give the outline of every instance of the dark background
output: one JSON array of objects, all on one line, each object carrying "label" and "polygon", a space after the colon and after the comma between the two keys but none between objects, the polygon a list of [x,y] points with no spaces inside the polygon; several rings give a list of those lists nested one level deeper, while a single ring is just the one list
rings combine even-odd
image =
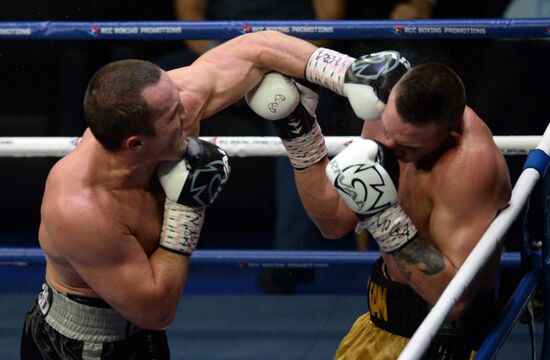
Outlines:
[{"label": "dark background", "polygon": [[[181,42],[69,41],[23,41],[1,40],[0,45],[0,136],[78,136],[85,130],[81,112],[81,104],[87,81],[98,68],[110,61],[125,58],[139,58],[154,61],[183,46]],[[334,47],[355,56],[372,51],[391,48],[400,50],[414,62],[439,61],[452,65],[462,77],[467,87],[469,104],[488,124],[496,135],[541,135],[550,119],[550,107],[547,103],[550,92],[550,71],[546,64],[550,56],[549,44],[543,40],[423,40],[393,41],[339,41]],[[276,214],[275,207],[274,158],[232,158],[232,177],[226,189],[208,213],[200,245],[204,248],[271,248]],[[57,158],[0,158],[0,246],[36,246],[40,204],[46,175]],[[71,20],[75,21],[98,20],[173,20],[171,1],[163,0],[154,2],[140,1],[37,1],[3,0],[0,4],[0,20]],[[203,122],[201,135],[238,136],[270,136],[267,126],[241,104],[230,108]],[[359,135],[361,121],[355,118],[345,100],[323,92],[319,116],[325,135]],[[507,1],[439,1],[433,18],[466,18],[499,17]],[[507,157],[514,184],[518,176],[525,156]],[[514,240],[520,235],[517,224],[512,231]],[[359,6],[352,0],[350,7]]]}]

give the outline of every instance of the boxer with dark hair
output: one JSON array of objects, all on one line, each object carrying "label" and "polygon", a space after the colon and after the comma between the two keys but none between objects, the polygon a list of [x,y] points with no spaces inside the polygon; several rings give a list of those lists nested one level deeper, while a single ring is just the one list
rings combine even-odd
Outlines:
[{"label": "boxer with dark hair", "polygon": [[[361,136],[329,162],[320,129],[294,136],[290,143],[282,138],[295,171],[296,182],[304,207],[323,235],[328,238],[339,238],[354,229],[358,231],[367,230],[379,245],[381,257],[375,265],[368,284],[369,312],[359,318],[341,343],[335,359],[396,359],[401,351],[500,210],[507,206],[511,193],[511,185],[506,162],[493,140],[490,130],[475,112],[466,105],[464,86],[458,75],[448,66],[433,63],[419,65],[409,70],[396,52],[384,52],[382,65],[374,66],[380,59],[363,59],[372,70],[358,84],[346,82],[352,78],[345,73],[361,69],[352,65],[356,60],[337,53],[318,49],[308,63],[305,77],[348,97],[355,113],[365,120]],[[493,288],[500,252],[496,252],[454,308],[423,358],[430,359],[469,359],[487,333],[496,310]],[[296,110],[278,121],[280,125],[314,129],[316,126],[301,127],[296,124],[315,124],[315,109],[312,92],[297,87],[301,101]],[[388,74],[394,66],[401,64],[404,71]],[[251,107],[262,116],[263,109]],[[326,66],[319,66],[319,61],[326,61]],[[260,83],[261,94],[267,92]]]},{"label": "boxer with dark hair", "polygon": [[[46,257],[46,281],[37,301],[31,308],[26,319],[21,342],[21,358],[26,359],[112,359],[117,358],[168,359],[169,351],[164,330],[173,320],[188,273],[189,257],[197,246],[206,208],[213,202],[229,177],[228,156],[218,147],[197,139],[202,121],[240,99],[259,83],[267,72],[279,72],[294,78],[302,78],[309,73],[324,82],[326,75],[322,66],[312,72],[306,70],[307,64],[320,65],[337,54],[347,61],[338,65],[338,75],[352,64],[347,56],[325,49],[319,49],[306,41],[271,30],[239,36],[205,53],[191,65],[166,72],[149,62],[137,60],[123,60],[106,65],[91,78],[84,100],[84,115],[89,126],[75,150],[56,163],[48,177],[42,204],[39,240]],[[365,97],[372,102],[379,101],[368,79],[361,79],[362,87],[346,90],[351,102]],[[275,112],[288,107],[285,98],[279,97],[267,105]],[[386,53],[382,58],[373,59],[373,67],[382,60],[392,67],[400,59]],[[359,74],[368,67],[361,64],[360,68],[348,70]],[[291,131],[288,139],[294,144],[295,131]],[[341,80],[332,78],[331,86]],[[318,56],[329,51],[329,57]],[[291,112],[299,101],[296,97]],[[310,166],[311,157],[303,165]]]}]

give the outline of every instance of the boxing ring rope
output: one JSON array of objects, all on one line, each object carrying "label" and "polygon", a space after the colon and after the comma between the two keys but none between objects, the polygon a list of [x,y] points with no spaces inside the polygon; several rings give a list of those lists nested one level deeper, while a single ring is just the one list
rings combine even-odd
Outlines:
[{"label": "boxing ring rope", "polygon": [[[79,137],[0,137],[0,157],[57,157],[62,156],[74,149],[79,141]],[[238,157],[279,156],[286,156],[286,151],[278,137],[226,137],[206,136],[200,138],[217,145],[225,150],[229,156]],[[504,155],[527,155],[539,142],[542,136],[494,136],[495,142]],[[330,156],[335,156],[357,137],[349,136],[327,136],[325,139],[328,150]]]},{"label": "boxing ring rope", "polygon": [[307,21],[292,20],[274,21],[169,21],[115,22],[57,22],[53,21],[33,22],[0,22],[0,39],[73,40],[156,40],[229,39],[245,33],[267,30],[275,30],[306,39],[363,39],[367,38],[386,39],[415,39],[438,38],[446,39],[483,38],[489,39],[516,38],[543,38],[549,36],[550,19],[461,19],[459,20],[383,20],[379,21],[357,20]]},{"label": "boxing ring rope", "polygon": [[[227,39],[247,33],[265,30],[275,30],[306,39],[465,39],[548,38],[550,34],[550,19],[489,19],[483,20],[465,19],[459,20],[370,21],[239,21],[149,22],[0,22],[0,39],[37,40],[142,40]],[[471,279],[473,279],[486,258],[492,253],[512,222],[517,217],[533,188],[546,169],[548,161],[550,131],[548,127],[542,137],[494,137],[503,154],[510,155],[525,154],[536,146],[537,150],[530,152],[527,158],[526,167],[514,187],[510,206],[499,214],[449,285],[401,355],[400,359],[416,359],[420,357]],[[356,258],[345,254],[329,259],[333,253],[317,254],[313,252],[280,251],[258,252],[214,252],[199,251],[190,258],[197,264],[214,264],[226,262],[244,267],[290,264],[306,266],[322,266],[370,263],[376,252],[358,253]],[[24,138],[6,137],[0,139],[0,156],[26,157],[31,156],[62,156],[73,149],[79,138]],[[229,152],[231,156],[268,156],[283,155],[284,151],[278,138],[237,138],[211,137],[209,141],[216,143]],[[524,307],[538,283],[542,283],[545,288],[547,301],[550,278],[549,222],[547,213],[543,248],[544,258],[540,268],[526,276],[516,291],[523,293],[512,305],[517,313]],[[29,253],[17,254],[18,249],[8,249],[0,251],[0,259],[23,264],[30,259],[41,264],[44,260],[40,249],[34,249]],[[550,311],[546,305],[542,358],[550,358]],[[338,153],[354,137],[333,138],[327,137],[330,154]],[[499,345],[489,345],[490,351],[497,352]],[[511,140],[513,145],[506,145],[506,140]],[[515,323],[516,315],[512,319],[508,324]]]},{"label": "boxing ring rope", "polygon": [[[341,267],[370,266],[380,257],[379,251],[336,251],[286,250],[205,250],[197,249],[190,258],[192,265],[213,267],[218,266],[222,267],[226,266],[244,268],[318,268]],[[0,249],[0,266],[14,266],[18,267],[35,266],[41,266],[46,264],[44,253],[41,248],[13,248],[5,247]],[[520,264],[520,252],[504,252],[501,257],[501,267],[506,268],[518,268]]]}]

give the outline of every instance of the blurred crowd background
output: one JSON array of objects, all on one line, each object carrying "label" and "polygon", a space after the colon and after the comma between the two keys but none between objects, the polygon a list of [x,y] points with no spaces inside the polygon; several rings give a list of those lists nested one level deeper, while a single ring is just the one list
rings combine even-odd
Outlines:
[{"label": "blurred crowd background", "polygon": [[[0,40],[0,136],[79,136],[86,127],[82,118],[82,100],[86,85],[92,74],[103,65],[116,59],[135,58],[150,60],[167,69],[187,65],[203,51],[217,44],[213,41],[194,42],[172,41],[30,41]],[[155,20],[198,19],[225,20],[308,19],[497,18],[513,15],[510,0],[451,0],[367,1],[291,0],[242,2],[231,0],[162,0],[156,1],[130,0],[2,0],[0,4],[0,21],[51,20],[62,21]],[[550,105],[546,102],[550,93],[549,42],[539,39],[505,40],[366,40],[334,41],[319,43],[355,56],[386,49],[398,49],[414,62],[438,61],[451,65],[462,77],[467,88],[469,105],[485,120],[495,135],[541,135],[550,119]],[[301,208],[296,196],[290,167],[286,158],[231,158],[233,173],[228,186],[208,213],[199,248],[236,248],[259,249],[284,248],[367,248],[368,244],[359,245],[355,238],[337,242],[322,239]],[[0,158],[0,246],[36,246],[40,206],[45,179],[56,158]],[[242,101],[203,122],[201,135],[236,136],[274,136],[266,121],[256,117]],[[359,135],[362,123],[354,116],[345,100],[322,90],[318,116],[325,135]],[[525,156],[507,157],[514,184],[518,176]],[[521,236],[519,226],[515,225],[509,239]]]}]

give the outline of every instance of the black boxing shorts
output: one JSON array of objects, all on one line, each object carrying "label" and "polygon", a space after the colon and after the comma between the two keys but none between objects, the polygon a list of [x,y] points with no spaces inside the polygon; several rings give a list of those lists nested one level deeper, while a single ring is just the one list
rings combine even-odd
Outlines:
[{"label": "black boxing shorts", "polygon": [[[368,282],[368,301],[371,321],[378,327],[393,334],[409,338],[411,338],[432,307],[409,286],[389,280],[384,272],[382,257],[375,264]],[[422,359],[470,359],[471,353],[478,349],[496,319],[497,303],[493,293],[485,293],[477,296],[467,314],[457,321],[444,323],[432,342]]]},{"label": "black boxing shorts", "polygon": [[152,331],[139,329],[126,320],[117,312],[101,299],[60,294],[45,282],[37,301],[29,308],[25,321],[21,340],[20,355],[22,360],[53,359],[150,359],[169,359],[170,355],[165,331]]}]

